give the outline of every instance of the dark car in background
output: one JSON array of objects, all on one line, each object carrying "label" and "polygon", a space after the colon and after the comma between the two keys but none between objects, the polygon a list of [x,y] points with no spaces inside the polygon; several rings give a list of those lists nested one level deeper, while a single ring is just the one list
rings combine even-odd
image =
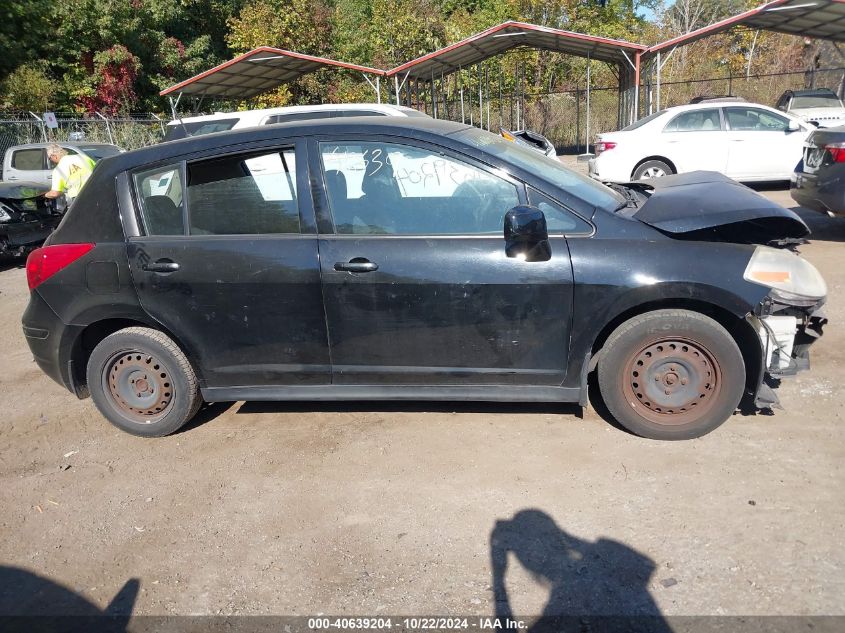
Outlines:
[{"label": "dark car in background", "polygon": [[806,140],[803,156],[792,178],[790,191],[792,198],[802,206],[831,215],[845,215],[845,126],[834,128],[817,129]]},{"label": "dark car in background", "polygon": [[761,407],[777,402],[763,376],[784,377],[808,366],[809,345],[821,334],[826,287],[815,267],[781,246],[809,232],[798,216],[719,174],[698,172],[612,189],[563,167],[557,160],[467,125],[424,118],[370,117],[303,122],[212,134],[133,151],[102,162],[46,246],[32,253],[26,266],[31,299],[23,318],[24,333],[39,367],[80,398],[90,394],[101,413],[119,428],[141,436],[173,433],[193,417],[204,400],[442,400],[588,403],[588,377],[594,370],[601,395],[613,418],[633,432],[649,438],[682,439],[703,435],[726,421],[744,397]]},{"label": "dark car in background", "polygon": [[20,257],[27,254],[40,245],[58,224],[62,216],[58,213],[55,201],[46,199],[44,195],[50,188],[33,183],[0,182],[0,259]]}]

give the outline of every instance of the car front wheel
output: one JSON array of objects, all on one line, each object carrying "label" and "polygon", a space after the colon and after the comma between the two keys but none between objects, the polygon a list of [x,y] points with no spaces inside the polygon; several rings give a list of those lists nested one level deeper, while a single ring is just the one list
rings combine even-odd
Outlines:
[{"label": "car front wheel", "polygon": [[120,429],[135,435],[150,437],[164,436],[176,431],[196,414],[202,402],[196,375],[186,356],[173,340],[160,331],[142,327],[131,327],[119,331],[105,338],[94,348],[87,365],[87,383],[94,403],[103,416]]},{"label": "car front wheel", "polygon": [[655,311],[633,317],[615,330],[608,339],[598,364],[598,379],[601,396],[609,411],[620,424],[635,434],[651,439],[670,440],[692,439],[706,434],[718,427],[732,415],[741,400],[745,385],[745,368],[741,352],[731,335],[715,320],[696,312],[673,309]]}]

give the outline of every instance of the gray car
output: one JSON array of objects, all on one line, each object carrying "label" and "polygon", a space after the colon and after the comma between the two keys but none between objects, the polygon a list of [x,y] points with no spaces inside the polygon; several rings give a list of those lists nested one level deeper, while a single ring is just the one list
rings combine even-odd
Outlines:
[{"label": "gray car", "polygon": [[[6,151],[3,162],[2,181],[7,182],[25,182],[47,187],[51,186],[53,164],[48,159],[46,149],[51,143],[32,143],[22,145],[12,146]],[[80,142],[61,142],[57,144],[66,149],[69,154],[84,154],[96,162],[102,159],[119,154],[125,150],[115,145],[102,143]]]}]

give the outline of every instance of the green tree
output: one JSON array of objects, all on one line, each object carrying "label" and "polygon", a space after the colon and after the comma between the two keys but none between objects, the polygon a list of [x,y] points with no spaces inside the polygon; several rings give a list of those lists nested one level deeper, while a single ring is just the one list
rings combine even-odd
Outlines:
[{"label": "green tree", "polygon": [[262,46],[269,46],[311,54],[320,54],[329,50],[330,42],[327,31],[329,26],[329,12],[325,6],[314,0],[253,0],[244,6],[239,15],[228,20],[229,30],[225,40],[233,52],[240,53]]},{"label": "green tree", "polygon": [[49,0],[4,0],[0,5],[0,63],[0,83],[13,70],[23,63],[36,61],[43,55],[45,44],[52,32],[51,24],[52,4]]},{"label": "green tree", "polygon": [[55,93],[56,87],[53,81],[46,71],[44,64],[36,62],[28,64],[21,65],[6,78],[2,86],[2,99],[0,105],[4,110],[14,110],[43,112],[51,109],[56,103]]}]

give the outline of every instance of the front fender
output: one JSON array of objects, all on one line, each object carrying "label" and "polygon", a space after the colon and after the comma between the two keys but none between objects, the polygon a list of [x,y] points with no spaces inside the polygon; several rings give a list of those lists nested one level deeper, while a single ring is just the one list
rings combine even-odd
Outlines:
[{"label": "front fender", "polygon": [[735,319],[738,327],[748,327],[744,320],[768,294],[768,288],[743,280],[743,273],[754,248],[743,245],[714,243],[684,242],[668,239],[653,242],[636,240],[585,240],[570,240],[575,283],[574,307],[570,359],[565,386],[579,387],[584,363],[589,361],[595,343],[630,315],[668,307],[684,307],[703,311],[716,311]]}]

